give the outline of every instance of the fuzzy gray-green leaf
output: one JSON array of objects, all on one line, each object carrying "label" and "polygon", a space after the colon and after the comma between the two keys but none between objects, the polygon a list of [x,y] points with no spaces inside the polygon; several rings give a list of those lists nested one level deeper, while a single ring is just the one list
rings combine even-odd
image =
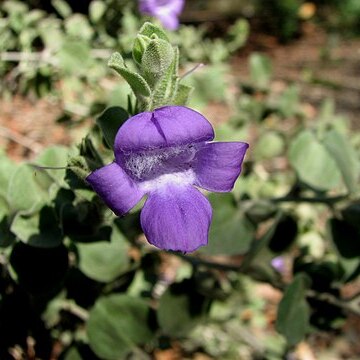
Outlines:
[{"label": "fuzzy gray-green leaf", "polygon": [[108,63],[108,66],[118,72],[128,83],[136,96],[147,97],[151,95],[151,90],[149,86],[145,80],[142,76],[132,71],[127,68],[122,57],[119,53],[114,53],[111,57]]},{"label": "fuzzy gray-green leaf", "polygon": [[174,59],[174,50],[170,43],[164,40],[160,39],[155,39],[150,41],[142,57],[141,66],[145,77],[151,86],[155,86],[156,83],[166,74]]}]

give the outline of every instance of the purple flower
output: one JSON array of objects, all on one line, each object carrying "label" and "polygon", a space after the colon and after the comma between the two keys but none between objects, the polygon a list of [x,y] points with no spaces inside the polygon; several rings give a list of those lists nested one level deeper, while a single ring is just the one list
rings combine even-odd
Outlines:
[{"label": "purple flower", "polygon": [[143,112],[128,119],[117,132],[114,145],[115,161],[91,173],[87,178],[88,182],[110,208],[119,216],[123,215],[136,205],[145,194],[149,195],[141,212],[141,225],[149,242],[161,249],[190,252],[208,243],[208,233],[212,215],[211,205],[207,199],[195,186],[214,192],[230,192],[240,173],[243,159],[249,144],[241,142],[210,142],[214,137],[214,132],[210,123],[198,112],[182,106],[166,106],[150,112]]},{"label": "purple flower", "polygon": [[170,30],[174,30],[178,28],[179,24],[178,18],[183,9],[185,0],[139,0],[139,9],[141,13],[148,15],[153,16],[159,20],[164,27]]},{"label": "purple flower", "polygon": [[281,273],[285,272],[286,266],[285,260],[283,256],[277,256],[271,260],[271,264],[274,269]]}]

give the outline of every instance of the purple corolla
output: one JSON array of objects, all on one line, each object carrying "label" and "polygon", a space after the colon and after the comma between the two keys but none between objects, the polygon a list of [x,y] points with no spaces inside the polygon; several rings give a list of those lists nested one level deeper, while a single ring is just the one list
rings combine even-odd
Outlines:
[{"label": "purple corolla", "polygon": [[286,264],[285,260],[283,256],[277,256],[271,260],[271,264],[274,269],[281,273],[283,273],[284,272],[286,268]]},{"label": "purple corolla", "polygon": [[128,119],[121,127],[116,135],[114,147],[115,161],[91,173],[86,180],[118,217],[124,215],[139,202],[144,195],[148,196],[140,215],[141,226],[149,242],[160,249],[191,252],[207,244],[212,211],[209,201],[195,186],[214,192],[230,192],[240,173],[243,159],[249,144],[241,142],[211,142],[214,137],[214,131],[211,125],[200,113],[183,106],[165,106],[150,112],[143,112]]},{"label": "purple corolla", "polygon": [[178,18],[183,9],[185,0],[139,0],[139,9],[141,13],[152,16],[156,18],[160,21],[163,26],[169,30],[174,30],[178,28],[179,24]]}]

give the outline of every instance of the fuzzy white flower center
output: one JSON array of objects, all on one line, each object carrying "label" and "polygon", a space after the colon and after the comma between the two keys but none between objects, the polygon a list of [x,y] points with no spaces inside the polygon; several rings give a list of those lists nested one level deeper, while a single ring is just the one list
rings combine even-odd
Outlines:
[{"label": "fuzzy white flower center", "polygon": [[183,186],[190,185],[194,184],[196,178],[193,169],[189,168],[189,169],[182,172],[173,173],[169,174],[164,174],[157,177],[153,179],[139,183],[139,188],[146,193],[157,191],[165,190],[168,185]]},{"label": "fuzzy white flower center", "polygon": [[123,154],[123,163],[129,175],[132,176],[145,191],[161,187],[168,183],[181,184],[192,184],[195,178],[192,168],[192,162],[197,151],[197,144],[187,144],[185,145],[154,149],[149,150]]}]

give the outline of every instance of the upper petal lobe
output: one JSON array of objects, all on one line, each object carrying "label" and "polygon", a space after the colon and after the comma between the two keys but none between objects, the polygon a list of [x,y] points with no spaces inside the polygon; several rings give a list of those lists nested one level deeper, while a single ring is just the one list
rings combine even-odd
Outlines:
[{"label": "upper petal lobe", "polygon": [[208,120],[199,113],[186,107],[180,106],[167,106],[157,109],[152,112],[144,112],[134,116],[127,120],[119,130],[116,136],[115,143],[115,155],[118,156],[123,152],[131,152],[166,147],[174,146],[212,140],[214,137],[214,132],[212,127]]},{"label": "upper petal lobe", "polygon": [[160,191],[151,193],[145,204],[141,214],[141,224],[144,232],[149,242],[160,249],[187,252],[191,252],[202,246],[206,245],[208,241],[208,235],[212,214],[211,206],[208,200],[196,189],[191,186],[180,186],[170,185]]},{"label": "upper petal lobe", "polygon": [[165,12],[159,12],[156,16],[164,27],[165,28],[169,30],[176,30],[179,26],[179,21],[176,14],[173,14]]},{"label": "upper petal lobe", "polygon": [[107,205],[116,215],[120,216],[126,213],[138,203],[144,195],[144,192],[139,189],[137,185],[123,170],[117,163],[111,163],[91,173],[86,179],[86,180]]},{"label": "upper petal lobe", "polygon": [[237,178],[240,174],[244,157],[249,144],[238,142],[215,142],[213,143],[208,143],[201,147],[197,152],[193,167],[196,176],[196,180],[195,184],[207,190],[217,192],[226,192],[231,191]]},{"label": "upper petal lobe", "polygon": [[151,15],[158,18],[164,27],[170,30],[174,30],[178,27],[179,23],[178,17],[180,14],[184,6],[184,0],[170,0],[166,1],[162,0],[140,0],[139,5],[139,9],[141,13]]}]

